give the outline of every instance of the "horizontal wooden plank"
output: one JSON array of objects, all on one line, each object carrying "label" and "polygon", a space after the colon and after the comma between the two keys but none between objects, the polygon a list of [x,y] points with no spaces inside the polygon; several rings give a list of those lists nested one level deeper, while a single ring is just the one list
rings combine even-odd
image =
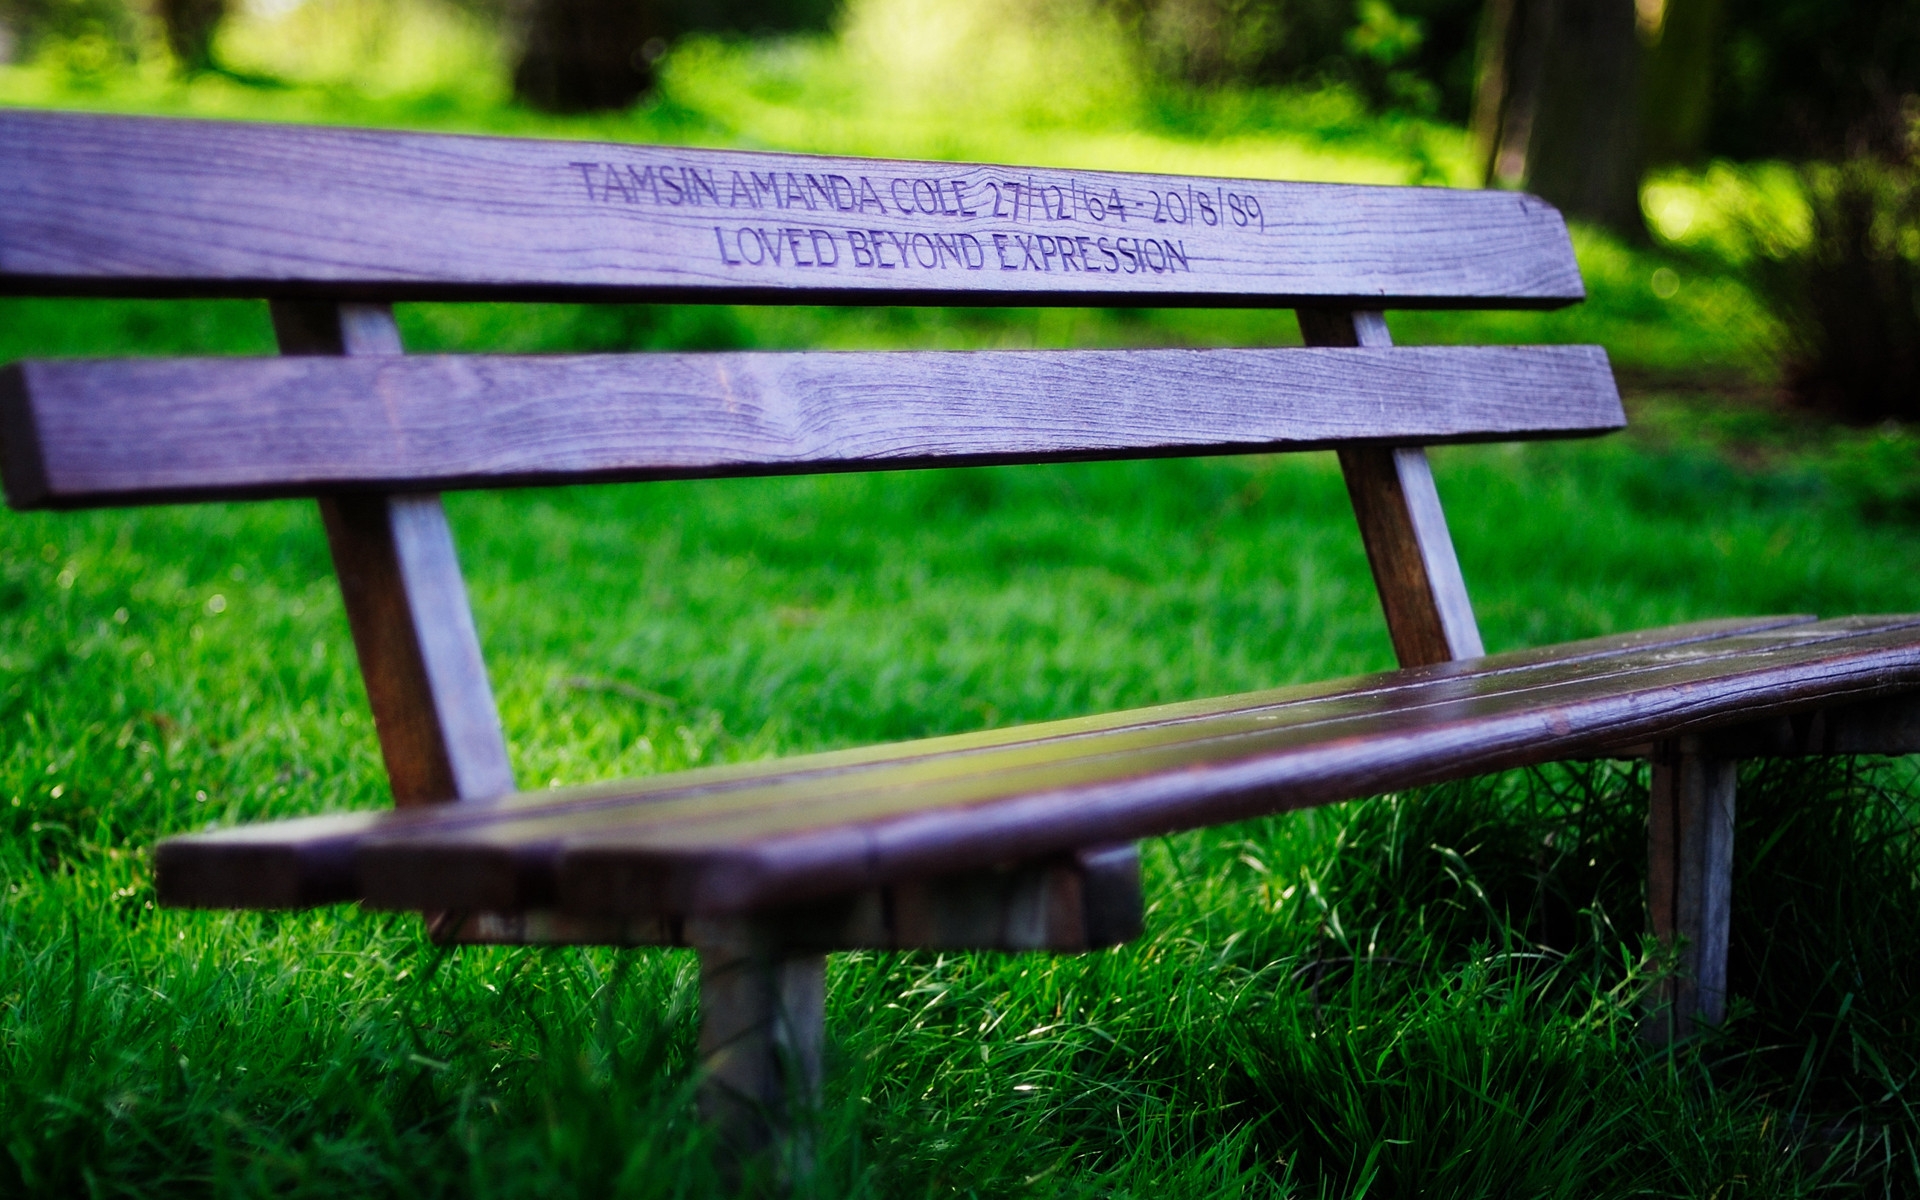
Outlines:
[{"label": "horizontal wooden plank", "polygon": [[[868,841],[876,824],[978,820],[987,834],[997,825],[981,808],[1081,787],[1185,776],[1247,757],[1324,757],[1360,773],[1333,788],[1365,782],[1353,795],[1419,782],[1466,754],[1476,770],[1512,763],[1472,757],[1473,740],[1444,736],[1451,712],[1546,713],[1553,737],[1494,746],[1533,762],[1648,734],[1625,716],[1612,729],[1555,725],[1569,689],[1623,700],[1624,712],[1665,688],[1689,720],[1734,720],[1715,707],[1732,689],[1714,684],[1764,666],[1780,654],[1838,655],[1835,644],[1859,645],[1861,636],[1891,637],[1898,648],[1920,647],[1920,632],[1884,633],[1900,622],[1850,619],[1765,633],[1629,648],[1613,656],[1581,655],[1476,673],[1427,670],[1388,673],[1316,695],[1277,693],[1214,702],[1214,711],[1179,705],[1135,714],[1135,723],[1091,729],[1072,721],[968,737],[1018,739],[966,746],[967,738],[936,740],[945,752],[911,756],[921,745],[888,748],[900,758],[834,764],[785,775],[682,781],[666,777],[579,791],[553,805],[532,796],[485,813],[366,816],[358,832],[361,884],[369,900],[400,907],[504,908],[552,905],[561,890],[555,871],[568,846],[613,835],[650,844],[648,871],[666,882],[713,858],[796,842],[811,844],[820,871],[812,882],[830,889],[846,882],[827,867],[863,870],[874,865],[853,850]],[[169,841],[161,851],[161,894],[171,902],[214,904],[282,903],[293,886],[268,897],[222,842],[231,836],[252,870],[259,831],[245,830]],[[1429,739],[1423,755],[1388,765],[1401,776],[1366,773],[1379,764],[1368,743],[1395,743],[1411,733]],[[301,878],[306,832],[290,824],[281,845],[281,878]],[[1825,696],[1846,691],[1847,679],[1830,671]],[[1324,791],[1279,805],[1345,798]],[[1052,817],[1070,824],[1077,805],[1066,803]],[[338,861],[341,847],[322,846],[321,862]],[[1753,696],[1753,705],[1806,701]],[[1397,676],[1406,686],[1377,686]]]},{"label": "horizontal wooden plank", "polygon": [[1920,696],[1899,696],[1889,699],[1780,716],[1726,730],[1698,739],[1697,751],[1711,757],[1735,759],[1746,758],[1845,755],[1907,755],[1920,753]]},{"label": "horizontal wooden plank", "polygon": [[[430,811],[347,813],[222,830],[165,841],[157,854],[158,890],[166,903],[191,906],[283,908],[358,898],[361,894],[353,860],[355,847],[371,833],[408,834],[462,830],[527,816],[544,820],[678,797],[715,797],[750,788],[1039,743],[1087,738],[1255,709],[1273,709],[1335,697],[1376,696],[1488,676],[1525,674],[1547,666],[1565,668],[1647,651],[1715,653],[1707,644],[1737,635],[1812,623],[1811,616],[1778,616],[1713,620],[1492,655],[1472,660],[1071,719],[891,744],[688,770],[659,776],[532,793]],[[474,907],[507,906],[525,890],[516,874],[506,881],[505,905],[477,870]]]},{"label": "horizontal wooden plank", "polygon": [[1908,629],[1755,652],[1731,661],[1677,664],[1627,676],[1427,705],[1394,718],[1371,715],[1327,722],[1314,729],[1285,727],[1001,772],[928,787],[884,788],[843,796],[808,813],[777,804],[736,819],[614,827],[565,839],[556,865],[556,900],[563,910],[585,913],[745,911],[935,870],[959,870],[1099,839],[1151,836],[1559,757],[1618,738],[1667,737],[1758,713],[1920,689],[1920,632]]},{"label": "horizontal wooden plank", "polygon": [[628,806],[567,813],[528,811],[504,820],[471,824],[457,831],[378,831],[359,850],[364,894],[374,902],[412,908],[428,897],[452,907],[556,903],[554,870],[567,846],[611,837],[655,843],[671,857],[741,851],[757,841],[792,837],[858,841],[871,820],[972,807],[997,800],[1087,784],[1192,769],[1241,756],[1252,745],[1264,753],[1350,742],[1348,750],[1462,705],[1526,705],[1569,688],[1629,688],[1633,681],[1682,668],[1708,680],[1731,659],[1751,660],[1754,644],[1737,638],[1722,642],[1718,653],[1631,655],[1571,669],[1553,664],[1500,676],[1481,676],[1395,692],[1333,696],[1293,705],[1239,708],[1202,717],[1087,736],[1022,742],[975,754],[893,763],[855,773],[802,778],[720,794],[653,793]]},{"label": "horizontal wooden plank", "polygon": [[0,372],[0,423],[9,499],[19,507],[296,494],[356,488],[441,490],[471,486],[1309,448],[1376,440],[1425,442],[1593,434],[1625,424],[1605,352],[1596,346],[985,352],[647,354],[549,357],[447,356],[26,362]]},{"label": "horizontal wooden plank", "polygon": [[[1138,846],[1126,844],[989,870],[911,880],[784,908],[769,931],[781,945],[797,950],[930,950],[1079,952],[1120,944],[1139,936],[1144,920]],[[668,917],[574,916],[549,910],[448,916],[434,932],[437,942],[461,944],[569,944],[691,946],[684,921]]]},{"label": "horizontal wooden plank", "polygon": [[1584,295],[1563,220],[1549,204],[1520,193],[1211,179],[953,163],[934,163],[23,111],[0,111],[0,293],[40,294],[329,296],[348,299],[582,298],[774,303],[1333,304],[1368,307],[1559,307]]}]

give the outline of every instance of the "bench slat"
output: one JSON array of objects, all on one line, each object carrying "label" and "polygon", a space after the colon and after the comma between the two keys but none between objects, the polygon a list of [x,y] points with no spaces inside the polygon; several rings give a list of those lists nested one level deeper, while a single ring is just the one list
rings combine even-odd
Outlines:
[{"label": "bench slat", "polygon": [[1598,346],[1347,349],[665,354],[537,357],[458,356],[25,362],[0,373],[0,437],[5,437],[7,496],[16,507],[91,505],[358,489],[401,490],[844,469],[1313,448],[1353,442],[1433,442],[1591,434],[1622,427],[1625,419],[1605,354]]},{"label": "bench slat", "polygon": [[[1402,667],[1483,656],[1484,648],[1424,446],[1358,446],[1341,448],[1338,455],[1396,655]],[[1387,347],[1393,343],[1383,313],[1303,309],[1297,315],[1306,345],[1324,347]]]},{"label": "bench slat", "polygon": [[[1433,726],[1515,712],[1530,714],[1591,694],[1603,699],[1718,679],[1764,655],[1800,651],[1796,633],[1727,640],[1723,652],[1629,654],[1605,665],[1557,666],[1363,696],[1341,695],[1280,707],[1245,707],[1195,720],[1115,731],[1092,737],[1015,744],[986,753],[938,758],[738,790],[729,794],[659,794],[625,807],[479,824],[458,833],[378,834],[363,845],[358,858],[371,902],[414,908],[422,894],[471,903],[482,894],[501,905],[553,902],[549,875],[557,856],[583,845],[610,843],[675,859],[755,853],[761,843],[862,840],[877,835],[869,826],[926,819],[943,822],[965,809],[990,836],[993,824],[978,811],[981,805],[1035,803],[1029,797],[1108,785],[1126,786],[1258,757],[1313,753],[1340,742],[1387,743],[1408,732],[1426,735]],[[1432,755],[1459,749],[1446,743],[1426,747],[1371,790],[1386,790],[1427,780],[1405,772],[1433,769]],[[1339,760],[1347,786],[1379,765],[1363,754]],[[1858,641],[1857,633],[1809,630],[1807,638]],[[508,881],[533,893],[467,891]],[[1070,804],[1043,817],[1071,824],[1077,819]],[[1126,838],[1167,831],[1171,826],[1124,832]],[[1920,653],[1920,631],[1899,634]],[[1321,792],[1305,803],[1345,798]],[[1021,856],[1017,850],[987,860]]]},{"label": "bench slat", "polygon": [[1362,307],[1559,307],[1585,295],[1562,218],[1549,204],[1519,193],[1251,181],[249,124],[16,111],[0,113],[0,293],[329,295],[347,299],[474,298],[644,299],[792,303],[1338,304]]},{"label": "bench slat", "polygon": [[1436,682],[1527,671],[1550,663],[1565,666],[1652,650],[1695,647],[1729,637],[1812,623],[1807,615],[1712,620],[1487,656],[1481,659],[1202,700],[919,740],[693,769],[651,777],[522,794],[487,803],[406,813],[365,811],[235,827],[165,842],[158,856],[161,894],[169,903],[227,907],[287,907],[354,898],[361,894],[353,878],[352,847],[376,829],[397,833],[475,828],[532,809],[549,816],[626,804],[663,793],[705,794],[946,755],[963,755],[1042,740],[1073,738],[1197,719],[1241,709],[1308,702],[1336,695],[1359,696],[1429,686]]},{"label": "bench slat", "polygon": [[[557,867],[560,907],[577,912],[682,911],[744,911],[842,887],[848,878],[878,882],[952,865],[1009,861],[1092,840],[1150,836],[1565,756],[1617,737],[1642,737],[1721,719],[1758,715],[1813,699],[1856,697],[1920,685],[1920,637],[1911,628],[1827,644],[1756,653],[1747,661],[1664,668],[1623,687],[1616,681],[1582,681],[1555,688],[1553,697],[1512,693],[1493,702],[1455,701],[1413,714],[1399,728],[1366,717],[1296,738],[1268,732],[1195,744],[1208,753],[1185,756],[1166,749],[1075,764],[1080,770],[1035,768],[1029,778],[1010,771],[996,789],[971,791],[964,803],[941,804],[941,788],[913,789],[835,806],[805,823],[777,813],[683,832],[612,831],[567,842]],[[1367,742],[1367,754],[1349,754],[1339,740]]]},{"label": "bench slat", "polygon": [[[1075,741],[1334,700],[1390,706],[1396,693],[1462,685],[1497,690],[1501,676],[1520,676],[1513,685],[1533,687],[1542,668],[1577,676],[1578,667],[1665,649],[1692,657],[1725,655],[1727,637],[1812,621],[1804,616],[1701,623],[1419,669],[976,733],[695,770],[555,791],[533,792],[495,802],[404,814],[364,812],[241,827],[166,841],[158,854],[161,893],[170,903],[248,907],[285,907],[359,897],[353,857],[357,845],[375,833],[395,838],[475,831],[484,842],[507,824],[565,831],[565,820],[584,814],[589,825],[608,810],[694,798],[707,813],[742,791],[773,786],[808,788],[852,772],[909,767],[940,758],[968,759],[986,752],[1024,752],[1029,746],[1053,743],[1072,755]],[[457,855],[440,853],[428,868],[452,873],[471,887],[474,907],[511,908],[522,902],[520,875],[512,853],[504,864],[478,841],[471,848],[488,863],[456,862]]]},{"label": "bench slat", "polygon": [[[160,850],[161,892],[171,903],[281,904],[350,894],[356,842],[370,898],[404,907],[431,893],[422,906],[507,908],[551,902],[557,860],[571,838],[642,833],[680,845],[681,868],[701,858],[814,838],[861,841],[879,824],[945,819],[938,806],[995,804],[1029,791],[1136,783],[1149,771],[1210,791],[1195,772],[1258,755],[1300,758],[1318,744],[1396,740],[1409,731],[1427,741],[1420,755],[1391,769],[1425,772],[1475,750],[1475,740],[1446,733],[1463,705],[1474,722],[1504,704],[1518,713],[1559,712],[1567,689],[1627,697],[1679,688],[1682,695],[1774,656],[1800,654],[1822,662],[1898,623],[1884,618],[1820,623],[1759,634],[1732,621],[1275,692],[1017,729],[581,789],[558,798],[535,794],[499,805],[494,813],[366,814],[236,830],[169,841]],[[1546,761],[1596,733],[1567,726],[1525,746],[1526,761]],[[1348,796],[1419,781],[1372,777]],[[1333,756],[1363,776],[1377,764],[1368,755]],[[1920,652],[1920,632],[1890,634],[1900,650]],[[1711,712],[1727,697],[1710,691],[1689,701]],[[983,836],[1000,836],[996,821],[974,807]],[[1076,804],[1049,809],[1053,820],[1077,821]],[[1515,753],[1512,742],[1490,744],[1487,754]],[[665,844],[653,844],[643,858],[668,853]],[[1623,725],[1620,738],[1643,736]],[[1845,690],[1837,675],[1824,686]],[[1306,802],[1337,798],[1315,792]]]}]

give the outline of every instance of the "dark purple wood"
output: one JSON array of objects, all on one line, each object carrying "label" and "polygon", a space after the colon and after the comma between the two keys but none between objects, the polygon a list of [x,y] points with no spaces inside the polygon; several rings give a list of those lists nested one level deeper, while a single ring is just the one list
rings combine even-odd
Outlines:
[{"label": "dark purple wood", "polygon": [[486,799],[512,792],[516,786],[446,516],[437,495],[350,494],[320,498],[320,506],[395,802],[399,806]]},{"label": "dark purple wood", "polygon": [[[815,952],[908,949],[1079,952],[1121,944],[1141,934],[1144,907],[1137,845],[1094,847],[1071,855],[964,874],[925,877],[785,908],[768,916],[771,934],[782,946]],[[435,939],[446,943],[655,946],[689,946],[687,923],[676,917],[582,917],[546,910],[474,914],[447,922]]]},{"label": "dark purple wood", "polygon": [[[371,492],[324,496],[319,503],[395,803],[400,806],[495,797],[514,790],[514,780],[451,535],[438,497],[429,493],[396,497]],[[404,348],[391,313],[385,306],[279,301],[271,306],[281,353],[296,356],[399,356]]]},{"label": "dark purple wood", "polygon": [[1340,462],[1397,658],[1404,667],[1480,656],[1484,648],[1425,449],[1418,446],[1352,446],[1339,449]]},{"label": "dark purple wood", "polygon": [[0,374],[0,432],[7,439],[7,496],[17,507],[76,506],[210,497],[303,494],[336,489],[433,489],[511,484],[1309,448],[1376,439],[1430,442],[1594,434],[1625,424],[1605,352],[1594,346],[1300,350],[650,354],[564,357],[416,356],[375,359],[223,359],[21,363]]},{"label": "dark purple wood", "polygon": [[[718,904],[714,887],[756,904],[788,889],[851,890],[846,871],[939,871],[940,854],[958,854],[951,868],[1029,857],[1025,839],[1065,837],[1035,854],[1134,833],[1102,821],[1164,822],[1153,830],[1314,803],[1648,738],[1651,731],[1730,723],[1768,710],[1810,706],[1877,686],[1920,659],[1920,620],[1850,619],[1772,629],[1727,623],[1648,634],[1243,697],[746,767],[736,767],[508,800],[486,812],[367,815],[356,825],[287,825],[272,881],[262,879],[262,835],[257,828],[171,840],[160,848],[160,894],[175,903],[268,905],[354,893],[338,864],[358,852],[369,898],[399,907],[510,908],[545,905],[570,894],[556,870],[568,848],[625,838],[614,856],[667,889],[662,906]],[[903,859],[867,854],[877,843],[904,845]]]},{"label": "dark purple wood", "polygon": [[781,1143],[791,1143],[803,1114],[820,1107],[823,1081],[826,959],[822,952],[793,949],[760,921],[722,918],[688,921],[688,939],[696,948],[699,962],[700,1060],[697,1098],[702,1119],[714,1132],[723,1156],[736,1162],[764,1155]]},{"label": "dark purple wood", "polygon": [[1618,740],[1682,734],[1755,714],[1920,688],[1920,631],[1911,625],[1893,632],[1753,653],[1738,660],[1660,668],[1628,681],[1603,679],[1429,706],[1398,720],[1371,715],[1306,731],[1250,734],[1125,756],[1007,772],[992,780],[843,797],[811,814],[776,805],[752,815],[661,827],[610,828],[563,842],[556,867],[559,906],[576,912],[749,911],[804,897],[940,870],[957,870],[1102,840],[1151,836],[1568,756]]},{"label": "dark purple wood", "polygon": [[[1484,649],[1425,451],[1421,446],[1342,446],[1340,461],[1398,661],[1405,668],[1483,655]],[[1301,309],[1297,315],[1304,339],[1309,346],[1386,348],[1393,344],[1384,317],[1380,312]]]},{"label": "dark purple wood", "polygon": [[1692,1033],[1698,1020],[1717,1026],[1725,1019],[1737,768],[1736,761],[1704,753],[1695,738],[1663,742],[1653,754],[1649,832],[1648,908],[1653,934],[1668,947],[1680,942],[1677,974],[1662,980],[1651,996],[1643,1034],[1662,1044]]},{"label": "dark purple wood", "polygon": [[1702,740],[1701,753],[1720,758],[1790,757],[1858,754],[1902,756],[1920,753],[1920,696],[1904,696],[1865,704],[1777,717],[1717,733]]},{"label": "dark purple wood", "polygon": [[0,111],[0,294],[323,295],[336,298],[583,298],[775,303],[1345,304],[1351,307],[1557,307],[1585,296],[1564,224],[1553,207],[1522,193],[1223,180],[949,163],[916,163],[660,147],[18,111]]},{"label": "dark purple wood", "polygon": [[[1537,674],[1542,668],[1608,670],[1613,660],[1651,652],[1688,656],[1725,654],[1716,644],[1735,636],[1809,625],[1811,616],[1714,620],[1495,655],[1486,658],[1227,697],[923,740],[683,771],[665,775],[506,798],[492,805],[400,815],[366,812],[264,826],[246,826],[164,842],[156,855],[160,893],[170,903],[211,907],[288,907],[355,898],[359,892],[351,861],[355,846],[369,834],[476,828],[529,810],[543,818],[625,806],[643,798],[719,794],[739,789],[949,755],[966,755],[1049,740],[1087,737],[1211,717],[1252,708],[1274,708],[1337,697],[1382,696],[1412,688],[1468,684],[1485,677]],[[1847,627],[1842,621],[1820,623],[1824,628]],[[511,875],[506,888],[520,886]]]}]

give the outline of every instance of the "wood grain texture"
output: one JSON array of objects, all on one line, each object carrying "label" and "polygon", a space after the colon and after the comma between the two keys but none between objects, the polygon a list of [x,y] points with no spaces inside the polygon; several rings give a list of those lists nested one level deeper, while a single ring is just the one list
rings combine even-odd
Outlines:
[{"label": "wood grain texture", "polygon": [[[360,897],[353,859],[356,846],[371,834],[403,835],[471,829],[528,814],[544,821],[675,797],[716,797],[746,789],[1070,739],[1083,739],[1263,708],[1277,708],[1339,697],[1386,697],[1403,691],[1511,676],[1534,678],[1541,669],[1604,671],[1626,656],[1655,653],[1683,657],[1725,655],[1724,639],[1813,624],[1811,616],[1785,616],[1715,620],[1492,655],[1485,658],[1226,697],[908,742],[683,771],[662,776],[508,797],[494,803],[403,814],[355,813],[259,826],[243,826],[163,841],[156,852],[157,889],[164,903],[204,907],[290,908]],[[451,905],[457,909],[503,908],[524,911],[551,902],[551,879],[539,862],[515,855],[479,866],[461,866],[459,854],[437,853],[421,868],[434,876],[463,880],[471,889],[471,902]],[[1823,630],[1873,627],[1871,622],[1820,622]],[[451,885],[443,881],[423,882],[430,889]]]},{"label": "wood grain texture", "polygon": [[1372,715],[1283,730],[1237,732],[1055,764],[1019,768],[926,787],[878,788],[808,806],[773,805],[758,812],[646,827],[644,823],[566,839],[557,864],[559,906],[581,912],[684,906],[686,911],[749,910],[816,891],[998,861],[1100,840],[1154,835],[1555,758],[1611,739],[1706,726],[1736,714],[1920,684],[1920,636],[1910,629],[1831,644],[1756,652],[1740,661],[1660,668],[1635,679],[1583,680],[1490,698],[1444,701],[1388,718]]},{"label": "wood grain texture", "polygon": [[321,498],[320,505],[396,805],[481,800],[513,792],[515,782],[444,510],[437,495],[402,496],[348,494]]},{"label": "wood grain texture", "polygon": [[[361,894],[353,860],[356,845],[374,833],[396,836],[471,829],[527,814],[545,821],[656,800],[721,796],[741,790],[1069,739],[1084,739],[1249,710],[1277,708],[1339,697],[1385,697],[1407,690],[1536,673],[1543,669],[1605,671],[1610,661],[1647,653],[1722,656],[1724,639],[1813,624],[1807,615],[1714,620],[1487,656],[1481,659],[1127,711],[901,743],[689,770],[662,776],[508,797],[491,804],[397,814],[367,812],[232,828],[163,841],[156,852],[157,889],[164,903],[202,907],[288,908],[358,898]],[[540,861],[519,855],[462,866],[459,854],[437,853],[420,868],[438,878],[421,886],[440,889],[464,880],[471,900],[450,905],[463,911],[491,907],[525,912],[551,902],[551,879]],[[1871,628],[1871,622],[1821,622],[1822,629]]]},{"label": "wood grain texture", "polygon": [[22,111],[0,111],[0,293],[324,295],[354,299],[551,298],[779,303],[1262,304],[1327,301],[1374,307],[1559,307],[1585,295],[1563,222],[1553,207],[1522,193],[1221,180],[947,163],[926,163]]},{"label": "wood grain texture", "polygon": [[1900,697],[1858,705],[1834,707],[1810,712],[1778,716],[1700,738],[1703,754],[1731,759],[1865,754],[1901,756],[1920,753],[1920,697]]},{"label": "wood grain texture", "polygon": [[0,433],[8,442],[7,494],[16,507],[90,505],[344,490],[433,490],[472,486],[1315,448],[1356,440],[1427,441],[1586,435],[1622,427],[1625,419],[1604,352],[1595,346],[1463,348],[977,352],[648,354],[538,358],[484,356],[26,362],[0,374]]},{"label": "wood grain texture", "polygon": [[[788,948],[822,952],[853,950],[1042,951],[1070,954],[1129,942],[1142,932],[1144,906],[1137,845],[1126,844],[983,871],[906,880],[882,887],[785,907],[763,918],[775,924],[780,943]],[[482,913],[450,918],[436,932],[437,941],[452,943],[568,944],[689,946],[685,921],[676,917],[577,916],[545,909],[511,913]]]},{"label": "wood grain texture", "polygon": [[1342,447],[1339,457],[1398,661],[1408,667],[1478,656],[1485,652],[1424,448],[1402,447]]},{"label": "wood grain texture", "polygon": [[717,1133],[723,1151],[736,1163],[775,1149],[788,1159],[784,1173],[791,1177],[809,1161],[808,1148],[802,1140],[808,1113],[817,1110],[822,1100],[824,1045],[825,955],[796,949],[782,943],[778,931],[751,919],[710,919],[689,923],[688,936],[700,955],[700,1076],[698,1102],[701,1116]]},{"label": "wood grain texture", "polygon": [[[260,826],[242,826],[164,840],[156,851],[157,890],[163,902],[208,908],[292,908],[360,897],[354,849],[373,832],[395,835],[476,828],[532,812],[546,819],[657,799],[711,795],[894,764],[981,753],[1030,743],[1087,737],[1215,716],[1244,708],[1285,707],[1333,697],[1381,697],[1409,689],[1528,672],[1547,666],[1604,670],[1600,661],[1644,653],[1717,653],[1707,642],[1812,624],[1811,615],[1710,620],[1491,655],[1481,659],[1235,695],[980,732],[702,768],[641,780],[626,780],[509,797],[490,803],[397,814],[352,812]],[[1826,629],[1848,622],[1821,622]],[[528,898],[519,910],[539,904]]]},{"label": "wood grain texture", "polygon": [[[1484,649],[1425,451],[1420,446],[1342,446],[1339,457],[1398,661],[1405,668],[1482,655]],[[1303,309],[1297,314],[1304,338],[1310,346],[1386,348],[1392,343],[1381,312]]]},{"label": "wood grain texture", "polygon": [[1717,1026],[1725,1019],[1737,762],[1703,753],[1696,738],[1663,742],[1654,753],[1649,824],[1648,906],[1652,930],[1663,944],[1680,946],[1679,970],[1657,988],[1643,1033],[1661,1043],[1693,1033],[1697,1021]]},{"label": "wood grain texture", "polygon": [[[436,814],[396,814],[363,828],[356,854],[365,898],[390,906],[511,909],[557,904],[571,912],[619,915],[749,908],[958,870],[1383,791],[1896,691],[1920,681],[1920,624],[1913,619],[1846,619],[1487,671],[1459,663],[1401,674],[1405,687],[1349,680],[1348,690],[1198,711],[1192,707],[1102,729],[1037,727],[1018,741],[960,746],[914,758],[914,746],[891,748],[897,758],[762,778],[706,779],[677,788],[671,778],[582,790],[546,810],[531,796],[455,822]],[[223,833],[171,840],[162,846],[162,898],[179,872],[227,880]],[[257,855],[259,833],[249,831],[238,848]],[[307,833],[289,830],[291,856]]]},{"label": "wood grain texture", "polygon": [[[514,781],[449,528],[438,495],[387,496],[375,493],[346,493],[321,498],[320,508],[396,806],[489,798],[514,791]],[[402,354],[400,334],[386,306],[283,301],[272,304],[272,317],[283,355],[389,357]]]}]

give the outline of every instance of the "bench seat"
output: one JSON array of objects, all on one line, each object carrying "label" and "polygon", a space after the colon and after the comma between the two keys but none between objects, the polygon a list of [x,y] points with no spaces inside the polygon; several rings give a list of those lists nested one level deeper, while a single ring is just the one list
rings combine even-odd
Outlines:
[{"label": "bench seat", "polygon": [[[333,815],[171,838],[158,847],[158,891],[163,903],[225,907],[284,907],[354,899],[379,908],[502,913],[554,909],[580,918],[669,918],[753,913],[921,877],[1035,860],[1149,836],[1502,769],[1584,756],[1637,753],[1649,743],[1754,726],[1776,716],[1842,708],[1920,685],[1920,616],[1815,618],[1790,616],[1708,622],[1216,699],[976,733],[429,808]],[[1772,752],[1843,750],[1832,740],[1793,747],[1790,733],[1773,738]]]},{"label": "bench seat", "polygon": [[[1592,755],[1650,757],[1647,924],[1677,959],[1649,997],[1649,1029],[1664,1038],[1724,1018],[1737,760],[1755,756],[1920,751],[1920,617],[1741,618],[1487,656],[1424,448],[1434,444],[1596,436],[1625,426],[1615,380],[1599,346],[1394,347],[1384,314],[1397,308],[1552,309],[1585,296],[1565,223],[1549,205],[1516,193],[1289,183],[0,111],[0,296],[253,296],[267,301],[279,359],[27,361],[0,369],[0,476],[14,508],[66,508],[312,496],[327,539],[396,811],[347,813],[169,838],[157,850],[161,903],[263,909],[346,902],[423,912],[442,942],[690,944],[700,956],[702,1108],[743,1153],[781,1137],[794,1103],[820,1095],[827,949],[875,947],[1079,950],[1126,940],[1141,928],[1138,838],[1504,769]],[[447,489],[1303,450],[1337,453],[1400,671],[1017,728],[538,793],[518,791],[440,492]],[[808,304],[1078,305],[1293,308],[1304,348],[407,356],[391,303],[416,299]]]}]

